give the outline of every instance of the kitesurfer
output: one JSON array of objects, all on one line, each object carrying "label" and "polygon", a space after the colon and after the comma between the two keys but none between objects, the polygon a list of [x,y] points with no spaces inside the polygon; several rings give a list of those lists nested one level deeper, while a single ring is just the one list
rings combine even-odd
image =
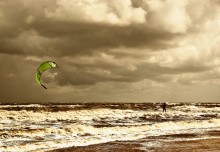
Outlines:
[{"label": "kitesurfer", "polygon": [[163,107],[163,112],[166,112],[166,103],[163,103],[162,109]]}]

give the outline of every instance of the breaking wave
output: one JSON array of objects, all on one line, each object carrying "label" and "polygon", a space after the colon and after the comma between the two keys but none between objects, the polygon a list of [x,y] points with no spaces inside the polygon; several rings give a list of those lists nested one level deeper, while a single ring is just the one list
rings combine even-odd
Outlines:
[{"label": "breaking wave", "polygon": [[219,104],[197,104],[169,104],[167,113],[163,113],[161,110],[160,104],[103,104],[51,105],[0,105],[0,151],[6,152],[13,152],[32,151],[43,151],[55,149],[63,147],[78,146],[83,146],[113,141],[136,140],[149,137],[162,136],[180,136],[186,134],[196,135],[195,138],[199,138],[208,137],[213,138],[213,136],[205,134],[208,131],[220,131],[220,108]]}]

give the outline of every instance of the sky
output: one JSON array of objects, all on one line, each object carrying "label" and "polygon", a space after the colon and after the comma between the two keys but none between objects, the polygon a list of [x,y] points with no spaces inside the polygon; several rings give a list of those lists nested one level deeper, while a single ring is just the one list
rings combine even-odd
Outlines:
[{"label": "sky", "polygon": [[[0,0],[0,102],[19,103],[25,102],[29,103],[62,102],[74,103],[79,102],[220,102],[220,2],[215,0],[141,0],[46,0]],[[42,77],[42,82],[48,89],[46,90],[35,82],[36,69],[43,61],[54,61],[59,65],[59,69],[52,69],[45,72]]]}]

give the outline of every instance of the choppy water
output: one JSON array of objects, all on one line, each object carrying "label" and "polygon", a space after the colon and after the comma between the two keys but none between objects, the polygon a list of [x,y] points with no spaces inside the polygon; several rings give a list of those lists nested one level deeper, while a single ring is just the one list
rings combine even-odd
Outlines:
[{"label": "choppy water", "polygon": [[169,103],[167,107],[167,112],[163,114],[160,103],[154,103],[108,104],[95,104],[54,105],[41,105],[37,104],[27,105],[0,105],[0,151],[5,152],[44,151],[65,147],[76,146],[85,146],[93,144],[103,143],[113,141],[122,141],[137,140],[149,138],[155,138],[163,136],[169,136],[168,140],[175,140],[174,136],[182,136],[177,140],[192,140],[199,139],[216,138],[216,134],[210,134],[211,131],[216,132],[220,131],[220,104],[212,103],[199,103],[185,104]]}]

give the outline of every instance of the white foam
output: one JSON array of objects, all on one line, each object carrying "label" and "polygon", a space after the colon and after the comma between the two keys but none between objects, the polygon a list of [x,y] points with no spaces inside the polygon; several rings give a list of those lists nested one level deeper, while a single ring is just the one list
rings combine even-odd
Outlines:
[{"label": "white foam", "polygon": [[[139,111],[131,110],[109,109],[105,108],[101,109],[66,111],[52,112],[43,111],[39,112],[27,111],[23,110],[19,111],[12,111],[0,110],[0,130],[1,128],[0,143],[4,146],[0,147],[0,151],[12,151],[21,152],[25,151],[48,150],[65,147],[74,146],[82,146],[118,140],[134,140],[146,137],[147,136],[155,136],[171,134],[188,133],[195,133],[213,129],[220,130],[220,120],[219,118],[207,120],[196,120],[192,119],[201,115],[210,114],[218,114],[220,111],[220,107],[210,108],[198,108],[193,105],[181,106],[183,110],[181,112],[179,107],[174,107],[171,109],[165,114],[160,111],[146,110]],[[182,121],[150,122],[146,120],[140,120],[140,117],[147,118],[156,119],[157,116],[165,119],[172,118],[176,116],[180,117]],[[116,126],[102,127],[99,128],[92,126],[97,124],[98,121],[103,121]],[[39,141],[37,142],[29,142],[31,141]],[[24,141],[30,141],[27,143]]]}]

